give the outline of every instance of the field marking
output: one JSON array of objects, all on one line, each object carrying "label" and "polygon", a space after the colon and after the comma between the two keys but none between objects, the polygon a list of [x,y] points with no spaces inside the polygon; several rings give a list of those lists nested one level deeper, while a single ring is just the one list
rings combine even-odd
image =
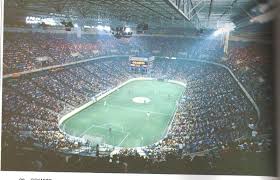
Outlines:
[{"label": "field marking", "polygon": [[114,127],[120,129],[121,129],[122,133],[126,133],[124,131],[124,127],[120,125],[118,125],[111,123],[106,123],[111,125],[111,127]]},{"label": "field marking", "polygon": [[81,137],[85,135],[89,130],[95,126],[97,125],[94,124],[92,125],[79,135],[79,137]]},{"label": "field marking", "polygon": [[126,135],[119,144],[118,146],[120,146],[125,140],[129,135],[131,133],[127,133]]},{"label": "field marking", "polygon": [[[95,123],[91,124],[88,124],[91,126],[87,128],[80,134],[80,138],[81,137],[89,133],[89,134],[93,133],[93,135],[98,132],[101,131],[102,133],[102,131],[106,133],[105,129],[109,130],[110,126],[112,127],[114,128],[114,131],[120,135],[125,135],[125,138],[121,141],[120,145],[124,142],[129,135],[124,129],[125,126],[121,126],[115,125],[111,123],[105,123],[100,125],[98,125]],[[107,103],[107,107],[105,104],[105,109],[107,113],[110,109],[108,108],[113,108],[111,109],[117,108],[126,111],[131,111],[143,113],[142,115],[144,115],[148,113],[149,112],[154,114],[158,114],[163,116],[167,116],[169,119],[169,120],[166,124],[164,129],[165,133],[167,128],[168,128],[168,125],[172,116],[173,115],[174,115],[176,111],[176,107],[173,107],[171,112],[169,113],[164,113],[146,110],[140,110],[137,108],[130,108],[130,106],[125,106],[113,105],[109,103]],[[164,95],[161,95],[162,92],[161,91],[157,91],[160,93],[155,93],[155,95],[159,97],[165,98],[168,96]],[[175,101],[175,97],[178,97],[176,96],[172,96],[171,101],[171,103],[172,105]],[[162,104],[170,104],[170,102],[164,101],[163,100]],[[65,123],[63,127],[65,128],[68,125],[69,121]],[[100,103],[102,103],[102,101],[97,102]],[[177,100],[179,99],[177,98],[176,98]],[[108,124],[110,125],[109,127]],[[98,129],[93,129],[96,128]]]},{"label": "field marking", "polygon": [[125,110],[129,110],[133,111],[146,113],[149,112],[154,114],[158,114],[168,116],[170,116],[170,114],[157,112],[151,111],[137,110],[139,109],[130,108],[122,106],[108,104],[106,105],[113,108],[117,108]]},{"label": "field marking", "polygon": [[[90,129],[95,128],[108,129],[104,127],[105,125],[109,124],[113,125],[110,123],[104,123],[106,124],[99,125],[93,124],[78,136],[81,137],[85,135]],[[114,132],[116,132],[124,134],[125,133],[120,131],[114,130]]]}]

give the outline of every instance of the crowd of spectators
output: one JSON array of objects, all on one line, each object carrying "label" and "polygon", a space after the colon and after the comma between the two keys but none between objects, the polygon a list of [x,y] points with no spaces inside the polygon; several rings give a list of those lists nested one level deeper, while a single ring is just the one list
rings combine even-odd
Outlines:
[{"label": "crowd of spectators", "polygon": [[144,55],[167,56],[171,57],[173,56],[193,58],[204,58],[208,59],[212,58],[216,59],[222,56],[221,42],[211,39],[207,40],[188,38],[160,37],[134,37],[127,39],[120,39],[116,40],[114,37],[107,35],[83,35],[80,39],[74,34],[35,33],[27,32],[23,33],[5,32],[4,45],[4,54],[3,69],[5,74],[15,73],[39,68],[47,66],[62,64],[99,56],[114,55]]},{"label": "crowd of spectators", "polygon": [[265,45],[256,43],[243,43],[237,42],[231,44],[230,49],[227,60],[221,62],[229,67],[237,77],[247,90],[257,104],[260,108],[262,117],[263,118],[262,125],[269,127],[272,122],[274,109],[273,108],[273,96],[274,92],[273,90],[274,86],[273,79],[274,81],[273,55],[273,51],[272,44]]},{"label": "crowd of spectators", "polygon": [[[15,137],[20,142],[30,142],[35,146],[52,151],[77,150],[85,144],[75,142],[59,130],[58,121],[61,116],[84,104],[89,101],[96,95],[111,89],[132,77],[147,76],[162,79],[172,79],[186,83],[188,87],[178,105],[177,111],[165,138],[158,142],[143,149],[149,162],[158,163],[170,160],[172,156],[188,161],[190,154],[201,153],[207,157],[207,162],[212,162],[210,152],[219,153],[215,157],[222,156],[223,152],[239,151],[254,152],[266,152],[271,150],[271,139],[263,136],[269,126],[256,127],[257,119],[255,109],[230,74],[225,69],[214,65],[180,59],[168,59],[160,58],[155,60],[148,74],[135,74],[129,71],[128,59],[122,58],[107,58],[53,69],[4,79],[3,84],[3,131]],[[146,37],[128,39],[117,41],[108,36],[100,38],[85,35],[79,40],[74,35],[64,34],[50,34],[28,33],[24,35],[17,33],[5,33],[4,58],[4,73],[13,73],[42,67],[42,63],[37,64],[36,58],[40,56],[46,56],[50,58],[43,64],[47,66],[60,64],[101,55],[120,54],[129,54],[133,52],[144,52],[148,54],[157,54],[161,56],[171,56],[207,59],[217,62],[222,53],[221,48],[215,49],[221,45],[218,41],[209,46],[210,42],[201,40],[192,44],[187,39],[181,40],[172,38]],[[244,64],[250,64],[255,67],[259,67],[254,63],[265,62],[261,53],[255,61],[251,61],[256,47],[250,47],[232,48],[226,61],[220,62],[229,66],[246,85],[248,90],[256,100],[259,95],[262,99],[264,89],[259,88],[258,83],[262,83],[262,81],[256,81],[255,71],[242,71]],[[128,166],[130,157],[143,159],[133,150],[122,150],[116,161],[122,162],[124,167]],[[270,106],[272,94],[267,99],[262,107]],[[262,76],[264,82],[268,79],[267,85],[270,86],[268,76]],[[147,163],[144,169],[149,169]],[[178,52],[187,52],[182,55]],[[77,57],[72,54],[78,53]]]}]

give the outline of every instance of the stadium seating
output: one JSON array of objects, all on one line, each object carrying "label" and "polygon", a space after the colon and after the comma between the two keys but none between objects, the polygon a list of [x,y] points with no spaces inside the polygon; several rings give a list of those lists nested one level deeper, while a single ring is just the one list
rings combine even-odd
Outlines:
[{"label": "stadium seating", "polygon": [[[189,154],[217,149],[218,153],[235,150],[255,152],[260,151],[265,151],[271,146],[266,139],[258,140],[251,136],[252,130],[248,124],[255,125],[257,118],[253,107],[234,80],[225,69],[212,65],[179,59],[159,59],[154,62],[151,73],[144,76],[178,80],[186,83],[188,87],[185,92],[166,138],[160,142],[149,146],[144,150],[147,156],[153,162],[168,160],[173,152],[180,155],[176,158],[188,158]],[[62,64],[92,57],[116,54],[129,54],[133,52],[162,56],[188,58],[197,58],[224,64],[231,68],[236,75],[244,84],[252,96],[259,103],[262,112],[266,115],[272,114],[271,104],[272,100],[270,74],[271,58],[262,53],[258,54],[257,58],[253,58],[259,47],[249,45],[241,48],[231,48],[228,60],[221,60],[222,50],[218,42],[209,40],[204,42],[187,39],[183,40],[174,38],[144,37],[135,37],[118,41],[108,36],[100,37],[86,35],[78,40],[75,35],[65,34],[17,33],[5,32],[4,53],[4,75],[54,65]],[[127,58],[108,58],[75,65],[4,79],[3,84],[3,130],[7,133],[15,136],[16,141],[30,143],[45,149],[57,151],[74,150],[87,145],[82,143],[77,144],[60,132],[58,126],[58,120],[61,116],[86,103],[95,95],[110,89],[133,77],[143,76],[131,73],[128,69]],[[268,118],[263,118],[261,127],[255,130],[260,134],[266,134],[271,127]],[[128,162],[132,152],[138,154],[132,150],[124,150],[121,161]],[[48,56],[49,60],[44,63],[38,62],[37,57]],[[187,52],[184,56],[180,52]],[[159,44],[155,48],[153,44]],[[132,158],[138,158],[135,154]]]}]

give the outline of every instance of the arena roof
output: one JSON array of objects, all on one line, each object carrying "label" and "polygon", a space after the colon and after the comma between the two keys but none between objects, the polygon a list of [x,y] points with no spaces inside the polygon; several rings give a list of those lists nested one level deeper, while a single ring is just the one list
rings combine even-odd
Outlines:
[{"label": "arena roof", "polygon": [[5,0],[5,18],[10,19],[13,17],[18,16],[15,18],[30,16],[55,16],[61,18],[68,18],[85,23],[95,23],[96,21],[100,21],[112,24],[126,23],[127,24],[148,23],[150,25],[166,27],[179,27],[201,29],[213,29],[217,28],[217,23],[233,22],[238,23],[245,19],[248,21],[252,16],[250,12],[254,7],[258,5],[258,1],[254,0],[50,0]]}]

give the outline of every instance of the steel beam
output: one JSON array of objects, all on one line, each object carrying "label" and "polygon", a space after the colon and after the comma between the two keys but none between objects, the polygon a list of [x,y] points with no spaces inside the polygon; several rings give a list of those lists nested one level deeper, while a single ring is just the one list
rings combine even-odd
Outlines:
[{"label": "steel beam", "polygon": [[189,17],[181,10],[179,6],[178,6],[171,0],[165,0],[165,1],[168,5],[179,13],[185,20],[190,21]]}]

